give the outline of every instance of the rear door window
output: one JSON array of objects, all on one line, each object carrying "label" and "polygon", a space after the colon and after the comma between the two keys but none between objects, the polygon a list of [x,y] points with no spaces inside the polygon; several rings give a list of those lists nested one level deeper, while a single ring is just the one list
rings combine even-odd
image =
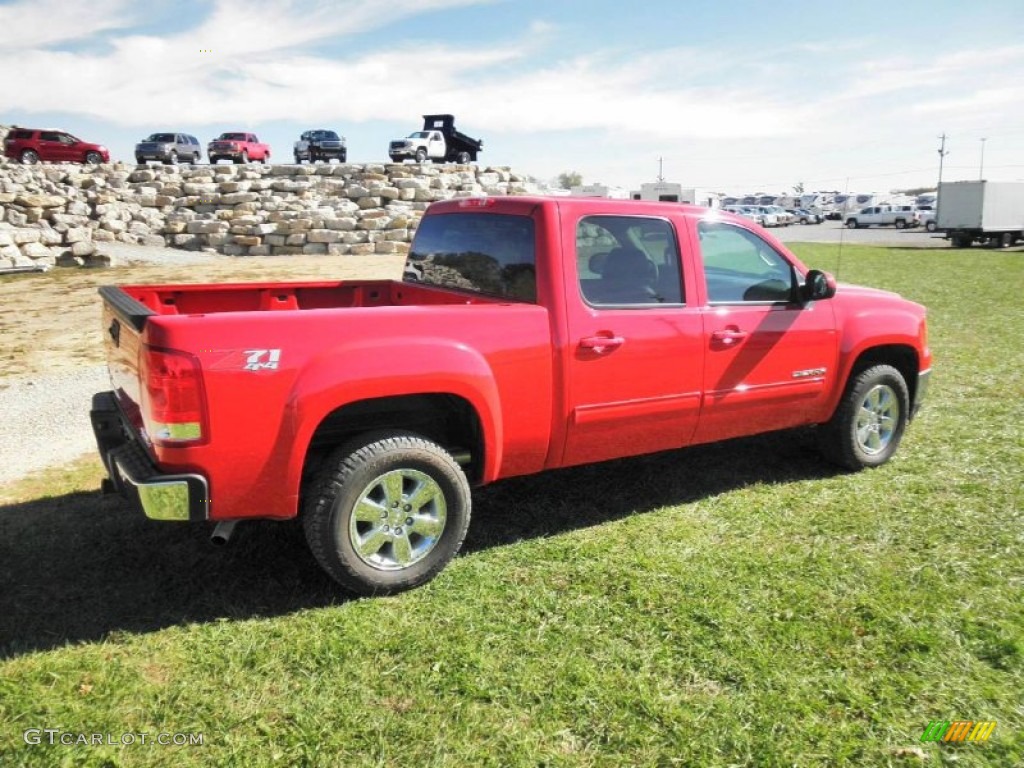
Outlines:
[{"label": "rear door window", "polygon": [[425,283],[525,301],[536,302],[535,232],[533,219],[527,216],[483,213],[453,213],[425,216],[416,232],[407,262],[405,280]]}]

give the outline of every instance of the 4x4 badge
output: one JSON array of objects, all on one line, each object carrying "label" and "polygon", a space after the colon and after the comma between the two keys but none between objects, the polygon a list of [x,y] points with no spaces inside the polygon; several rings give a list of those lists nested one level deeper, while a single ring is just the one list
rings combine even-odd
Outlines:
[{"label": "4x4 badge", "polygon": [[[246,363],[244,367],[245,370],[256,371],[268,369],[277,370],[281,355],[281,349],[260,349],[258,350],[244,350],[247,356]],[[267,360],[261,362],[265,355]]]}]

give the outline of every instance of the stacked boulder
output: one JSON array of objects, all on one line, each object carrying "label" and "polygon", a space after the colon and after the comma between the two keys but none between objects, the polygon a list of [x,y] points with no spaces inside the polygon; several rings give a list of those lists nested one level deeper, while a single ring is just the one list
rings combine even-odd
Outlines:
[{"label": "stacked boulder", "polygon": [[10,163],[0,167],[0,268],[108,264],[101,244],[112,241],[165,246],[237,256],[308,254],[343,255],[405,252],[424,209],[433,201],[455,197],[536,193],[532,185],[508,169],[470,166],[375,164],[305,165],[132,166],[120,164],[91,167],[64,165],[24,166]]}]

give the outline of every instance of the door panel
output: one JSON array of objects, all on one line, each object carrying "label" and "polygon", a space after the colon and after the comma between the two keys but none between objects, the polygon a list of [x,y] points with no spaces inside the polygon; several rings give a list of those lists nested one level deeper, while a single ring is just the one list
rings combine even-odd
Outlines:
[{"label": "door panel", "polygon": [[691,441],[700,410],[703,367],[703,323],[700,309],[683,304],[678,242],[673,225],[665,219],[618,216],[563,217],[563,243],[575,246],[575,258],[564,259],[570,345],[567,373],[570,404],[563,464],[579,464],[679,447]]},{"label": "door panel", "polygon": [[707,352],[703,384],[705,399],[696,441],[705,442],[795,426],[815,420],[820,413],[836,375],[837,339],[832,303],[826,301],[803,305],[794,301],[798,277],[790,261],[754,232],[727,222],[701,221],[698,226],[701,256],[705,269],[708,304],[705,313]]}]

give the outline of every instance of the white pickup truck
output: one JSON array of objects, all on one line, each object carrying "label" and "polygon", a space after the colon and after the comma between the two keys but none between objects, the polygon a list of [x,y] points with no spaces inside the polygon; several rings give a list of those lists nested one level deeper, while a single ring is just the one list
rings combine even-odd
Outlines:
[{"label": "white pickup truck", "polygon": [[899,229],[918,226],[920,222],[918,212],[911,206],[878,205],[864,208],[855,213],[849,214],[845,219],[845,226],[850,229],[873,226],[894,226]]}]

